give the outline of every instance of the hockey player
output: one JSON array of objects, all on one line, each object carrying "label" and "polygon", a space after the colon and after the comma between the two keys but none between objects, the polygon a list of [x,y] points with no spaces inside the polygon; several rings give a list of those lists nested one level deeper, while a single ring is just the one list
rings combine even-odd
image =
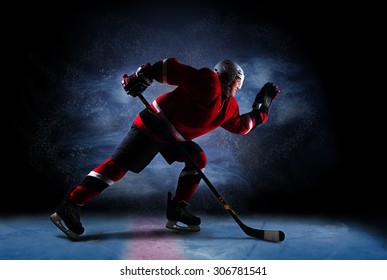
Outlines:
[{"label": "hockey player", "polygon": [[[132,127],[110,156],[103,162],[89,173],[78,185],[69,192],[50,217],[51,221],[72,240],[77,240],[84,230],[80,220],[79,207],[84,205],[121,178],[129,171],[139,174],[159,152],[169,165],[175,162],[183,162],[184,166],[179,176],[175,193],[168,192],[166,215],[167,220],[166,227],[173,230],[200,231],[201,219],[188,211],[187,207],[199,184],[201,177],[192,165],[171,139],[171,131],[180,142],[198,168],[204,170],[207,162],[206,155],[200,146],[192,140],[217,128],[221,127],[235,134],[247,134],[257,126],[267,121],[272,102],[280,93],[278,86],[270,82],[266,83],[257,94],[250,112],[240,114],[238,104],[235,98],[236,92],[241,89],[245,78],[242,68],[236,63],[230,60],[223,60],[216,64],[213,69],[207,68],[197,69],[179,62],[176,58],[168,58],[157,62],[152,65],[148,63],[141,66],[131,76],[124,74],[122,84],[125,91],[133,97],[143,93],[154,81],[176,86],[173,90],[159,96],[150,104],[153,110],[144,109],[135,117]],[[167,120],[169,129],[165,129],[165,120]]]}]

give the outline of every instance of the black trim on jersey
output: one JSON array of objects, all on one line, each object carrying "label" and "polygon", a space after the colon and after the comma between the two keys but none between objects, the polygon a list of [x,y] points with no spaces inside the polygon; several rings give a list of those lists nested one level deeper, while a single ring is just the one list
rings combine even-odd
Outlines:
[{"label": "black trim on jersey", "polygon": [[170,132],[164,121],[159,118],[158,116],[151,112],[147,109],[145,109],[140,112],[140,116],[142,121],[146,127],[147,128],[153,132],[158,136],[166,141],[173,141],[172,137],[173,137]]},{"label": "black trim on jersey", "polygon": [[254,108],[251,112],[251,116],[255,119],[256,122],[254,127],[249,131],[251,131],[257,127],[258,125],[262,124],[262,119],[260,113],[260,111],[255,109]]},{"label": "black trim on jersey", "polygon": [[106,189],[110,185],[105,182],[99,179],[88,175],[88,176],[85,177],[80,184],[82,186],[88,189],[93,189],[99,192],[101,192]]}]

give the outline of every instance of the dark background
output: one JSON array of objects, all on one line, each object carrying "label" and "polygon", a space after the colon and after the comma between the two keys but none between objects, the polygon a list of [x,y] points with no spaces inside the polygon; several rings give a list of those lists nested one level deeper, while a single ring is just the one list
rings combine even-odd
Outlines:
[{"label": "dark background", "polygon": [[[383,164],[375,164],[376,159],[383,160],[383,142],[378,132],[384,128],[376,123],[383,117],[376,108],[378,88],[371,64],[378,49],[374,17],[365,25],[364,18],[368,11],[362,7],[340,8],[325,2],[311,5],[257,4],[241,1],[232,4],[182,1],[157,3],[127,1],[105,5],[96,3],[82,4],[66,3],[38,6],[32,3],[10,8],[11,18],[2,24],[6,28],[5,53],[7,86],[4,92],[3,117],[4,163],[1,209],[11,212],[53,210],[68,189],[77,184],[89,171],[106,158],[128,129],[131,121],[142,105],[140,101],[127,96],[121,91],[120,78],[123,73],[130,73],[142,64],[173,56],[183,62],[199,67],[211,67],[226,57],[235,60],[245,68],[246,78],[244,88],[237,97],[243,112],[248,110],[257,90],[270,78],[281,86],[281,95],[273,106],[268,123],[247,136],[236,137],[219,130],[199,140],[209,159],[206,174],[218,190],[234,208],[240,211],[260,211],[354,213],[385,211],[380,178]],[[127,176],[89,205],[90,209],[164,211],[166,192],[173,189],[180,166],[170,166],[157,157],[144,174]],[[205,211],[222,211],[203,182],[191,205]],[[154,84],[147,94],[150,101],[164,89]],[[366,48],[370,43],[375,46],[371,52]]]}]

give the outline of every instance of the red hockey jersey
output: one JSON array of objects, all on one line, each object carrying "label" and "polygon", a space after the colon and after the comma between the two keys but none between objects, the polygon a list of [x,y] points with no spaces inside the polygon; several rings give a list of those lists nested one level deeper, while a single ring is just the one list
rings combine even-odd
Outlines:
[{"label": "red hockey jersey", "polygon": [[[177,137],[182,141],[191,140],[207,133],[219,127],[219,126],[235,134],[245,134],[249,132],[256,126],[266,121],[267,115],[263,113],[256,112],[256,110],[240,115],[238,103],[234,97],[225,98],[221,92],[221,86],[218,75],[212,70],[208,68],[196,69],[188,65],[182,64],[175,58],[169,58],[158,62],[152,66],[152,70],[155,80],[161,83],[178,86],[175,89],[156,98],[151,105],[159,114],[164,114],[169,121],[170,127]],[[142,131],[156,140],[160,141],[159,134],[155,122],[149,121],[145,112],[137,115],[134,122]]]}]

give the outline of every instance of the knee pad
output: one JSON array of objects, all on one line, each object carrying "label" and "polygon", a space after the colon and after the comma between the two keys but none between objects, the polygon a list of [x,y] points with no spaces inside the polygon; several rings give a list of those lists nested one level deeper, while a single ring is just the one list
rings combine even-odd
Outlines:
[{"label": "knee pad", "polygon": [[[203,171],[205,168],[207,163],[207,159],[205,154],[202,150],[201,152],[193,154],[191,154],[191,157],[197,166]],[[191,163],[187,158],[185,161],[185,166],[183,170],[186,171],[191,171],[195,170],[194,166]]]},{"label": "knee pad", "polygon": [[202,150],[201,152],[194,155],[192,157],[197,166],[201,169],[203,169],[205,168],[207,163],[207,159],[205,154]]}]

